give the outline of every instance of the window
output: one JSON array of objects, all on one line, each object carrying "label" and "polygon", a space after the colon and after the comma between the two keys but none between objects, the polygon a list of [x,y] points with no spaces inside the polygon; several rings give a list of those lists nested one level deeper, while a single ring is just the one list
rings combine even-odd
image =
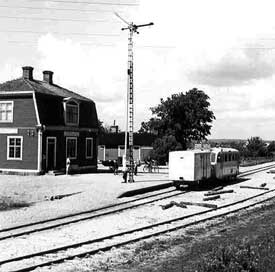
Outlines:
[{"label": "window", "polygon": [[13,122],[13,101],[3,101],[5,102],[0,102],[0,122]]},{"label": "window", "polygon": [[86,158],[93,158],[93,138],[86,138]]},{"label": "window", "polygon": [[78,125],[79,119],[79,107],[78,103],[77,103],[73,101],[70,101],[66,103],[66,123],[69,124],[74,125]]},{"label": "window", "polygon": [[21,136],[8,136],[7,139],[7,159],[10,160],[22,160],[22,155],[23,137]]},{"label": "window", "polygon": [[75,137],[67,137],[66,140],[66,158],[75,159],[77,158],[77,138]]},{"label": "window", "polygon": [[216,154],[215,153],[211,153],[211,162],[213,162],[214,163],[216,159]]}]

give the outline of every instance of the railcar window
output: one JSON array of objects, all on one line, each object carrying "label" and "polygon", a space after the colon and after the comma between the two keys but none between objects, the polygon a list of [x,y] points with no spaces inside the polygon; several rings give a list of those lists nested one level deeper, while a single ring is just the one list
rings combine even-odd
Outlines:
[{"label": "railcar window", "polygon": [[221,162],[222,161],[222,157],[221,154],[218,154],[217,158],[217,162]]},{"label": "railcar window", "polygon": [[228,154],[228,161],[232,161],[232,154]]},{"label": "railcar window", "polygon": [[228,158],[228,154],[224,154],[224,161],[227,162]]},{"label": "railcar window", "polygon": [[216,159],[215,153],[211,153],[211,162],[215,162],[215,157]]}]

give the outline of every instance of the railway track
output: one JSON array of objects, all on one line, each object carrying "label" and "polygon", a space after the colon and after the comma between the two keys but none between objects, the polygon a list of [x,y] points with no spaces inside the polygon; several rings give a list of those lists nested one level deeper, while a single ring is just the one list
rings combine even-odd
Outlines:
[{"label": "railway track", "polygon": [[266,166],[265,166],[254,169],[252,169],[242,172],[238,175],[239,178],[250,175],[250,174],[254,174],[259,172],[271,169],[275,167],[275,164],[270,165]]},{"label": "railway track", "polygon": [[[47,230],[83,221],[92,219],[111,214],[138,207],[142,205],[150,204],[150,203],[180,195],[186,193],[186,191],[182,192],[178,192],[175,190],[170,190],[158,193],[136,199],[131,200],[116,204],[110,205],[96,209],[54,218],[26,224],[16,226],[8,228],[0,229],[0,241],[7,239],[21,236],[33,233],[35,232]],[[274,165],[261,167],[259,168],[246,171],[240,174],[238,177],[244,177],[258,172],[267,170],[271,168],[275,167],[275,163]]]},{"label": "railway track", "polygon": [[205,210],[188,215],[175,218],[148,225],[138,228],[131,229],[124,231],[90,240],[68,245],[17,257],[0,261],[0,267],[1,271],[20,272],[30,271],[37,268],[59,263],[63,261],[95,254],[101,251],[107,251],[114,247],[117,247],[165,233],[179,229],[184,228],[200,223],[236,212],[265,202],[275,197],[275,189],[273,189],[241,200],[220,206],[218,208]]},{"label": "railway track", "polygon": [[[8,228],[4,228],[0,230],[0,241],[6,239],[13,238],[41,231],[49,230],[55,228],[64,226],[70,224],[77,223],[82,221],[89,220],[100,217],[131,209],[165,199],[180,195],[186,193],[186,191],[182,192],[179,192],[173,189],[139,198],[130,200],[115,204],[106,206],[99,208],[91,210],[54,218],[26,224],[16,226]],[[254,174],[258,172],[267,170],[275,167],[275,163],[274,165],[272,165],[261,167],[243,172],[238,176],[239,178]]]},{"label": "railway track", "polygon": [[[4,260],[0,260],[0,271],[13,271],[15,272],[30,271],[38,267],[46,266],[57,263],[77,257],[82,257],[88,254],[92,255],[100,251],[105,251],[118,246],[144,239],[180,228],[189,226],[220,216],[261,203],[275,197],[275,190],[275,189],[232,203],[221,206],[216,209],[212,209],[181,217],[137,228],[90,240],[42,251],[27,255]],[[43,221],[0,230],[0,240],[6,239],[49,229],[94,218],[101,216],[115,213],[157,201],[186,193],[186,191],[180,192],[175,190],[171,190],[132,200],[90,211]],[[218,216],[210,214],[232,207],[236,207],[241,203],[247,202],[271,193],[274,193],[271,197],[242,207],[221,213]],[[246,171],[240,174],[239,177],[251,175],[255,173],[273,168],[275,165],[270,165],[251,170]],[[9,264],[13,264],[17,262],[14,267],[18,270],[7,270],[5,266]],[[30,262],[24,267],[17,269],[22,261],[25,262]],[[194,220],[199,216],[207,216],[203,219]],[[182,222],[192,219],[192,222]]]},{"label": "railway track", "polygon": [[41,221],[3,229],[0,230],[0,241],[6,239],[13,238],[34,233],[34,232],[43,231],[79,222],[96,218],[120,212],[131,209],[158,201],[177,196],[187,193],[187,191],[178,191],[173,189],[167,191],[154,194],[136,199],[125,201],[121,203],[115,204],[92,210],[69,215]]}]

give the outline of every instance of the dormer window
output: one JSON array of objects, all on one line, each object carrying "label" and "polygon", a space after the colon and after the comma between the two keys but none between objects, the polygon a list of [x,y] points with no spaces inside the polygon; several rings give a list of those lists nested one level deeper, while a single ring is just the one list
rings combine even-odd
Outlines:
[{"label": "dormer window", "polygon": [[10,123],[13,122],[13,101],[1,101],[0,104],[0,122],[6,123]]},{"label": "dormer window", "polygon": [[70,99],[64,103],[65,113],[65,123],[68,125],[78,125],[79,123],[79,104],[77,101],[73,100]]}]

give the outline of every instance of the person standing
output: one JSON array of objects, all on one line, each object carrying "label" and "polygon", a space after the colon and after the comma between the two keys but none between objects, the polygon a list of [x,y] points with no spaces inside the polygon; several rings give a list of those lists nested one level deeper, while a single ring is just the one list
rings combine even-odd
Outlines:
[{"label": "person standing", "polygon": [[134,169],[134,175],[137,175],[138,165],[138,164],[135,160]]},{"label": "person standing", "polygon": [[122,176],[124,181],[123,182],[123,183],[127,183],[128,169],[127,168],[123,171],[123,175]]},{"label": "person standing", "polygon": [[118,173],[118,164],[117,160],[114,160],[114,167],[113,165],[114,169],[114,175],[117,175]]}]

